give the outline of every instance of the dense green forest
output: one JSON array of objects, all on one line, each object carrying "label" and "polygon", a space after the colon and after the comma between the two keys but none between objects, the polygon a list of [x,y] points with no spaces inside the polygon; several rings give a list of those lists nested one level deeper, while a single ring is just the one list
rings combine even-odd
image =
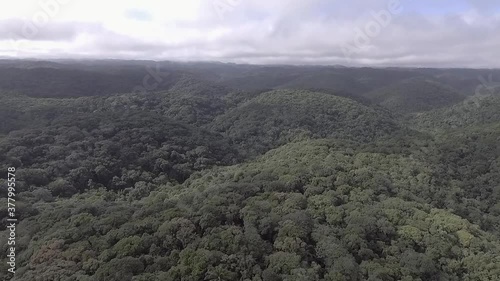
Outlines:
[{"label": "dense green forest", "polygon": [[375,102],[393,111],[402,113],[427,111],[456,104],[465,99],[459,92],[451,87],[433,80],[418,77],[401,81],[365,94],[369,98]]},{"label": "dense green forest", "polygon": [[152,62],[100,61],[17,62],[0,61],[0,166],[3,171],[0,208],[1,236],[8,238],[7,167],[16,167],[16,274],[10,274],[6,256],[10,246],[1,242],[0,280],[71,281],[239,280],[264,281],[355,280],[384,281],[500,281],[500,90],[479,91],[477,76],[489,74],[487,70],[317,67],[256,66],[210,63],[159,63],[165,76],[157,88],[144,92],[133,91]]}]

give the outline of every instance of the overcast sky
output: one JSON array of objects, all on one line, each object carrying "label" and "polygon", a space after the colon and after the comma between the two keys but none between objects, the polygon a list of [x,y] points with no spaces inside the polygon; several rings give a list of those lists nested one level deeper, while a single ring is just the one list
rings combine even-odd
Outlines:
[{"label": "overcast sky", "polygon": [[23,58],[99,58],[210,61],[247,63],[332,64],[386,66],[474,67],[500,67],[500,1],[496,0],[297,0],[28,0],[20,1],[0,0],[0,56]]}]

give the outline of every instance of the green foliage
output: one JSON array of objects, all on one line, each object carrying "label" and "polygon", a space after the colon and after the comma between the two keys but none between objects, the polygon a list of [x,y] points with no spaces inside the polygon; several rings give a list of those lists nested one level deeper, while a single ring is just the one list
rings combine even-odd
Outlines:
[{"label": "green foliage", "polygon": [[[160,93],[138,93],[68,99],[39,98],[10,94],[0,96],[8,124],[0,128],[0,169],[16,166],[16,210],[18,217],[16,248],[17,280],[304,280],[456,280],[485,281],[500,280],[500,128],[497,112],[500,108],[493,97],[415,115],[409,114],[405,122],[399,122],[390,111],[379,106],[336,95],[334,89],[352,85],[352,92],[368,92],[416,75],[396,70],[343,69],[326,71],[286,68],[280,70],[249,67],[243,72],[238,66],[184,65],[192,74],[175,74]],[[451,103],[455,93],[443,86],[417,79],[409,84],[420,88],[404,93],[397,87],[384,98],[387,106],[400,114],[430,109],[420,98],[428,97],[440,107]],[[247,88],[257,87],[254,92],[233,91],[219,85],[194,79],[200,72],[208,80],[224,81],[229,84],[240,82]],[[299,90],[262,90],[267,84],[271,88],[330,88],[328,93]],[[8,212],[5,204],[1,204],[0,219],[5,227]],[[324,75],[346,78],[341,81],[326,81]],[[435,75],[431,70],[420,70],[426,75]],[[2,244],[0,251],[7,252],[7,244]],[[5,237],[9,231],[3,227],[0,231]],[[214,69],[218,71],[211,76],[205,72]],[[27,81],[24,89],[33,90]],[[457,82],[434,78],[450,84]],[[262,85],[249,85],[261,80]]]},{"label": "green foliage", "polygon": [[395,112],[403,113],[422,112],[453,105],[462,101],[466,98],[451,87],[433,80],[424,78],[413,78],[401,81],[365,94],[366,97],[383,106],[390,109]]},{"label": "green foliage", "polygon": [[215,119],[211,128],[217,131],[223,132],[233,139],[239,145],[256,149],[258,153],[265,151],[296,139],[303,139],[311,136],[322,138],[327,137],[363,141],[372,141],[378,137],[387,135],[399,129],[387,113],[378,111],[348,99],[316,92],[289,90],[280,90],[261,94],[220,116]]}]

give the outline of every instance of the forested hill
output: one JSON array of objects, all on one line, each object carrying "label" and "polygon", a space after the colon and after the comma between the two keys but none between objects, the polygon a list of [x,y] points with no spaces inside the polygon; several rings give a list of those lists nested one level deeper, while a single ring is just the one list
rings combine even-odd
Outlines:
[{"label": "forested hill", "polygon": [[441,108],[453,105],[463,101],[465,97],[451,87],[429,79],[416,77],[398,82],[365,94],[365,97],[372,100],[377,103],[396,112],[400,112],[404,113],[429,111],[433,109]]},{"label": "forested hill", "polygon": [[328,138],[336,138],[354,140],[361,142],[368,142],[382,136],[386,136],[398,130],[398,126],[391,118],[389,113],[383,110],[371,108],[349,99],[321,93],[298,90],[278,90],[260,94],[256,97],[247,101],[217,117],[209,128],[225,134],[241,146],[256,149],[260,152],[264,152],[269,149],[301,137]]},{"label": "forested hill", "polygon": [[165,61],[132,61],[110,60],[97,61],[79,60],[38,61],[22,60],[0,60],[0,89],[4,91],[17,91],[29,96],[46,97],[70,97],[106,95],[131,92],[139,86],[144,86],[144,80],[149,87],[148,92],[168,90],[180,80],[186,77],[195,80],[209,82],[244,91],[258,91],[266,89],[321,89],[358,96],[414,78],[419,78],[424,84],[416,87],[426,88],[425,81],[432,81],[466,96],[474,95],[479,86],[491,87],[500,84],[500,70],[488,69],[444,69],[406,68],[352,68],[340,66],[268,66],[215,63],[181,63]]},{"label": "forested hill", "polygon": [[475,126],[481,126],[487,124],[495,123],[500,121],[500,113],[498,110],[500,107],[500,91],[495,95],[489,95],[473,97],[463,102],[450,107],[432,111],[417,115],[412,121],[412,123],[421,128],[453,129],[455,128]]},{"label": "forested hill", "polygon": [[[17,62],[0,60],[0,68],[17,81],[0,80],[0,166],[3,171],[15,166],[16,213],[19,223],[16,228],[16,275],[8,275],[6,254],[0,258],[0,280],[47,281],[255,280],[268,281],[280,280],[485,281],[500,280],[500,104],[496,90],[475,93],[474,77],[488,74],[487,70],[427,69],[384,69],[290,66],[252,66],[211,63],[159,63],[167,78],[155,88],[132,92],[147,67],[155,67],[154,62],[100,61]],[[1,237],[7,237],[7,189],[1,188]],[[52,84],[39,80],[43,71]],[[1,243],[0,250],[7,254],[9,245]],[[0,179],[2,186],[7,186],[7,178]]]}]

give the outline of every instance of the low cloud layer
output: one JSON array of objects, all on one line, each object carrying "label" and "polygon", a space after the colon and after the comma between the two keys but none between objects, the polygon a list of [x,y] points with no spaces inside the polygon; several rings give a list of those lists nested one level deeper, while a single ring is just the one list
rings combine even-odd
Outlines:
[{"label": "low cloud layer", "polygon": [[0,12],[0,56],[42,58],[109,58],[132,59],[225,61],[242,63],[317,64],[332,64],[386,66],[473,67],[500,67],[500,62],[495,59],[500,45],[500,5],[496,1],[444,0],[438,5],[430,0],[419,1],[411,0],[351,0],[348,5],[345,1],[317,0],[302,1],[296,0],[217,0],[199,1],[195,0],[173,1],[113,1],[100,2],[96,0],[83,1],[57,0],[33,1],[29,0],[6,11]]}]

